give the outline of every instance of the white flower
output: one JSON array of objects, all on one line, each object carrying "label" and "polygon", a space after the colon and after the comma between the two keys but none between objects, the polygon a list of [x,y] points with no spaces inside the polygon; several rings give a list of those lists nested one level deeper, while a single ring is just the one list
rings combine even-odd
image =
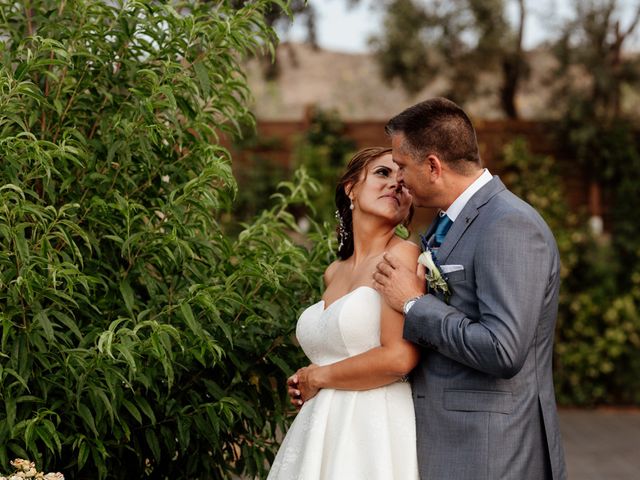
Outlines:
[{"label": "white flower", "polygon": [[10,462],[13,467],[17,470],[20,471],[27,472],[31,469],[35,469],[35,463],[28,460],[18,458]]},{"label": "white flower", "polygon": [[311,225],[309,219],[306,217],[301,217],[298,221],[298,226],[303,233],[307,233],[308,232]]},{"label": "white flower", "polygon": [[443,293],[447,302],[450,295],[450,291],[447,283],[436,263],[433,257],[433,252],[429,249],[428,249],[420,255],[417,262],[426,267],[426,271],[425,278],[430,289]]},{"label": "white flower", "polygon": [[170,178],[169,175],[164,175],[161,177],[161,181],[164,183],[168,183],[170,182]]},{"label": "white flower", "polygon": [[44,476],[44,480],[64,480],[64,478],[63,474],[59,472],[54,472],[56,473],[48,473]]},{"label": "white flower", "polygon": [[16,471],[8,477],[0,475],[0,480],[16,480],[31,479],[35,478],[37,480],[64,480],[64,475],[58,472],[45,474],[42,472],[38,472],[35,466],[35,463],[28,460],[20,459],[16,459],[10,462]]}]

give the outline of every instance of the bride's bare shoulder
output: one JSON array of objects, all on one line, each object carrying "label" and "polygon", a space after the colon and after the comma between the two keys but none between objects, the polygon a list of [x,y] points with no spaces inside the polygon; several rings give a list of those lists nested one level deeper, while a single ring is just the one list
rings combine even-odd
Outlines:
[{"label": "bride's bare shoulder", "polygon": [[325,286],[326,287],[329,285],[334,277],[340,266],[343,262],[340,260],[336,260],[330,264],[326,269],[324,273],[323,278]]},{"label": "bride's bare shoulder", "polygon": [[418,245],[411,241],[398,238],[398,239],[391,244],[388,250],[388,252],[394,255],[402,262],[407,265],[415,265],[417,259],[421,252]]}]

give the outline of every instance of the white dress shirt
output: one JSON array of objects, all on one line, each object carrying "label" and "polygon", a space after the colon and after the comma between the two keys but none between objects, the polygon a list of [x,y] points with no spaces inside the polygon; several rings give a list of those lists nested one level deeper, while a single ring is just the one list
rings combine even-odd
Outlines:
[{"label": "white dress shirt", "polygon": [[493,177],[488,170],[485,168],[479,178],[478,178],[464,190],[449,207],[446,211],[439,211],[440,216],[446,215],[454,222],[472,196],[485,185],[492,180]]}]

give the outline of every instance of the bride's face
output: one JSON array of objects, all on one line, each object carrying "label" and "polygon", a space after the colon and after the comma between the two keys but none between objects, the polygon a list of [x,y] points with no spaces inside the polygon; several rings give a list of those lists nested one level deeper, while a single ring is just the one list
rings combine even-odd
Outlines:
[{"label": "bride's face", "polygon": [[398,167],[393,161],[390,152],[370,162],[361,173],[358,183],[354,186],[349,195],[354,205],[355,210],[385,218],[396,224],[400,223],[408,216],[412,199],[406,188],[398,182]]}]

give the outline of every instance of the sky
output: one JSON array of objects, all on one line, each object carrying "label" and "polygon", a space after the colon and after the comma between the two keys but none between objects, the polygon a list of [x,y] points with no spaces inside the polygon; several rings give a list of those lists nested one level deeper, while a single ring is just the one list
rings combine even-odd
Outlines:
[{"label": "sky", "polygon": [[[380,1],[372,0],[361,0],[359,6],[347,8],[348,0],[309,0],[309,4],[313,6],[318,13],[317,17],[318,43],[324,49],[354,53],[360,53],[368,51],[367,38],[381,29],[382,20]],[[549,37],[554,31],[554,25],[558,25],[561,20],[570,14],[570,6],[573,0],[527,0],[529,15],[528,21],[525,26],[524,41],[524,47],[528,49],[534,47]],[[306,37],[306,31],[302,21],[294,22],[288,33],[282,36],[283,40],[303,41]],[[619,0],[625,12],[631,13],[638,0]],[[638,44],[636,35],[634,44]],[[517,14],[514,7],[513,15]]]}]

